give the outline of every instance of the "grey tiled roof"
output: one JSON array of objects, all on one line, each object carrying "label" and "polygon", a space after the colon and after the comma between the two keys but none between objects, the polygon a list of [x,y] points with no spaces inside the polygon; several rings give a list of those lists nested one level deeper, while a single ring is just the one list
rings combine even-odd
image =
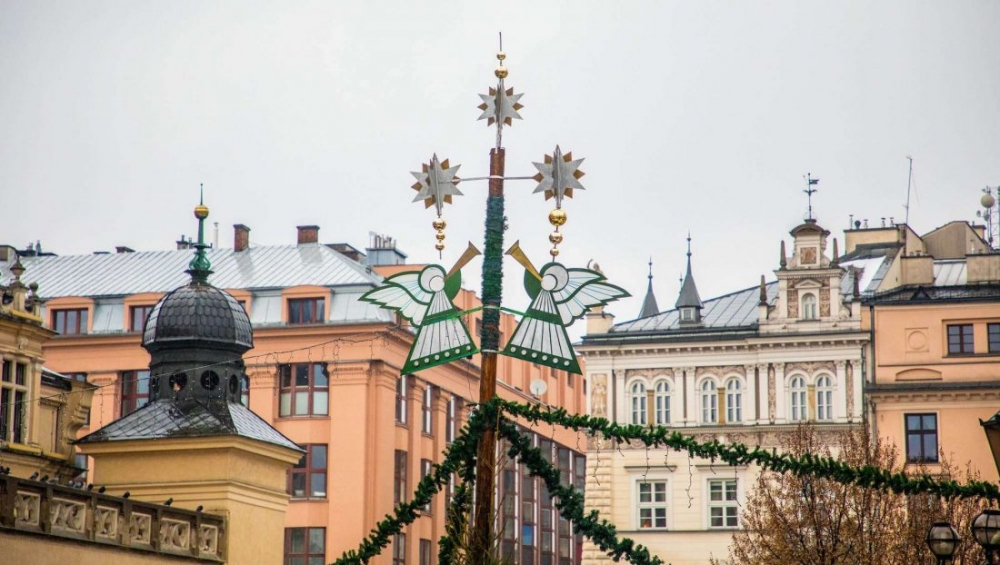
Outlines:
[{"label": "grey tiled roof", "polygon": [[206,284],[191,284],[172,291],[159,301],[150,313],[145,325],[143,340],[144,346],[154,343],[176,342],[194,339],[212,341],[238,345],[249,349],[253,347],[253,339],[250,321],[245,311],[229,293]]},{"label": "grey tiled roof", "polygon": [[[97,297],[130,295],[144,292],[161,293],[170,291],[188,283],[190,278],[186,271],[193,254],[193,250],[171,250],[165,251],[63,256],[23,257],[22,262],[26,269],[25,280],[40,284],[39,293],[43,298],[71,296]],[[321,244],[303,244],[295,246],[259,246],[240,252],[229,249],[215,249],[206,251],[214,272],[209,278],[209,283],[219,288],[244,289],[282,288],[301,285],[335,286],[373,285],[382,279],[367,271],[366,267]],[[0,282],[9,280],[9,272],[7,262],[0,262]]]},{"label": "grey tiled roof", "polygon": [[299,447],[242,404],[231,402],[186,399],[181,401],[162,400],[150,403],[94,432],[80,439],[77,443],[98,443],[102,442],[193,437],[237,436],[273,444],[295,450],[304,451]]},{"label": "grey tiled roof", "polygon": [[[716,328],[734,329],[744,327],[748,328],[757,326],[758,320],[758,312],[757,308],[760,296],[759,285],[708,300],[703,303],[701,328],[707,329]],[[642,332],[659,332],[680,329],[679,311],[675,309],[667,311],[651,317],[620,323],[612,327],[611,333]],[[778,292],[777,281],[766,284],[768,303],[773,304]]]}]

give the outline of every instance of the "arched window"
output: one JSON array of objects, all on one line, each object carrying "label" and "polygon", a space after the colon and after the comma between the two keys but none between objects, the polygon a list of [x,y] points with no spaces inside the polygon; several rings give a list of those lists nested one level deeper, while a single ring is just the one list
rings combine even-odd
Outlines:
[{"label": "arched window", "polygon": [[828,376],[821,376],[816,382],[816,398],[817,420],[833,420],[832,410],[833,406],[833,384],[832,379]]},{"label": "arched window", "polygon": [[807,405],[807,389],[805,379],[801,377],[793,377],[790,382],[790,413],[792,421],[804,421],[808,418]]},{"label": "arched window", "polygon": [[817,315],[816,302],[816,296],[811,293],[802,294],[802,318],[809,320],[816,319]]},{"label": "arched window", "polygon": [[667,425],[670,421],[670,387],[668,381],[662,380],[655,384],[655,423],[658,425]]},{"label": "arched window", "polygon": [[726,385],[726,423],[736,423],[742,421],[742,385],[740,380],[733,378],[728,381]]},{"label": "arched window", "polygon": [[702,423],[718,423],[718,398],[717,387],[715,381],[711,379],[706,379],[701,386],[701,396],[702,418]]},{"label": "arched window", "polygon": [[644,382],[640,381],[635,381],[630,388],[631,416],[631,424],[638,425],[647,425],[646,402],[646,387]]}]

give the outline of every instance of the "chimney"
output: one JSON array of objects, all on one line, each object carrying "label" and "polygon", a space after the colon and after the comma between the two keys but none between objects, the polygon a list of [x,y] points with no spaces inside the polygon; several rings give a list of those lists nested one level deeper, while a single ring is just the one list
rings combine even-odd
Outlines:
[{"label": "chimney", "polygon": [[319,226],[313,225],[306,225],[302,226],[297,226],[298,233],[297,244],[318,243],[318,236]]},{"label": "chimney", "polygon": [[249,238],[250,228],[243,224],[234,224],[234,252],[241,252],[249,249]]},{"label": "chimney", "polygon": [[134,250],[126,246],[116,246],[116,253],[120,254],[127,253],[134,253]]}]

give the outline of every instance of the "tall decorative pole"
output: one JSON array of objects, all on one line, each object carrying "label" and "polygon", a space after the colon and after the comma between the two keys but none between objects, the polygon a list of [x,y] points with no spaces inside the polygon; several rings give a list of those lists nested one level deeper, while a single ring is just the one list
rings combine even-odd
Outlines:
[{"label": "tall decorative pole", "polygon": [[[418,181],[411,187],[419,192],[414,201],[435,207],[437,217],[431,224],[437,232],[435,248],[441,254],[445,247],[443,205],[462,193],[456,187],[461,182],[488,180],[488,189],[482,273],[482,325],[480,348],[476,348],[462,318],[467,313],[459,310],[453,301],[461,287],[461,268],[480,253],[471,243],[449,271],[440,265],[427,265],[420,271],[403,272],[387,278],[382,285],[364,294],[361,299],[395,311],[418,331],[401,373],[411,373],[482,352],[479,403],[488,403],[497,396],[497,354],[505,355],[573,373],[582,373],[565,328],[592,308],[629,295],[625,290],[608,283],[601,272],[567,267],[555,261],[564,235],[559,229],[567,222],[562,200],[585,188],[580,184],[582,159],[574,160],[570,152],[563,154],[559,146],[540,163],[534,163],[537,175],[505,177],[505,151],[502,145],[503,127],[511,125],[513,119],[520,119],[521,96],[503,84],[508,74],[501,45],[496,87],[481,95],[480,118],[496,128],[495,146],[491,149],[489,176],[460,178],[456,174],[460,165],[453,166],[434,155],[421,171],[412,173]],[[500,321],[502,293],[505,219],[504,210],[504,180],[537,180],[535,192],[555,201],[556,207],[547,217],[556,230],[549,235],[551,261],[536,269],[517,242],[505,252],[524,267],[524,287],[532,301],[506,344],[500,344]],[[475,503],[469,557],[472,563],[486,563],[491,551],[492,513],[495,505],[496,429],[486,428],[479,439],[475,480]]]}]

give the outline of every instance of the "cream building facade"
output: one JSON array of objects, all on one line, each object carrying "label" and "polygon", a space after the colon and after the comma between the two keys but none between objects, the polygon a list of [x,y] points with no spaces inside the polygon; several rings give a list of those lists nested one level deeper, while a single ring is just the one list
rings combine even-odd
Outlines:
[{"label": "cream building facade", "polygon": [[[828,250],[829,233],[811,219],[791,230],[792,249],[789,257],[783,240],[775,282],[766,282],[702,302],[696,289],[688,250],[688,269],[675,308],[653,314],[647,308],[656,301],[647,296],[642,318],[612,325],[610,313],[590,313],[588,332],[578,350],[587,360],[588,412],[620,423],[666,426],[702,439],[769,447],[777,445],[780,434],[808,421],[825,433],[863,425],[863,371],[868,332],[862,329],[860,294],[875,281],[882,264],[863,259],[838,263],[836,242]],[[615,523],[621,536],[631,537],[672,565],[707,564],[712,557],[725,561],[732,533],[740,527],[740,511],[758,470],[690,458],[685,454],[632,446],[616,446],[594,440],[588,447],[587,504]],[[583,564],[595,564],[609,561],[595,547],[584,546]]]}]

